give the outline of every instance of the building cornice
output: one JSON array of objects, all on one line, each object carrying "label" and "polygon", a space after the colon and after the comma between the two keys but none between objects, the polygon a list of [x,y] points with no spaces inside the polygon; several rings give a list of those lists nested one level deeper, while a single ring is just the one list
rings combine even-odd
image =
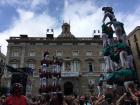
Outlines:
[{"label": "building cornice", "polygon": [[29,37],[25,38],[17,37],[10,37],[10,39],[7,39],[8,44],[10,42],[20,42],[18,43],[25,42],[31,42],[40,43],[45,42],[43,43],[47,42],[50,43],[50,42],[54,43],[53,42],[57,43],[58,42],[62,42],[66,43],[73,42],[93,42],[97,43],[95,42],[102,43],[102,39],[100,38],[89,37],[85,37],[71,38],[56,38],[58,37],[50,39],[45,37]]},{"label": "building cornice", "polygon": [[128,40],[130,36],[131,37],[137,30],[140,30],[140,26],[138,26],[128,34],[127,38]]}]

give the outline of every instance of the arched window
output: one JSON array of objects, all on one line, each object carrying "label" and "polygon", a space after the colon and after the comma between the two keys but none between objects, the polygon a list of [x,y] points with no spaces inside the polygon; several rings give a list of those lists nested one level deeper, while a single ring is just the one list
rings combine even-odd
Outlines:
[{"label": "arched window", "polygon": [[65,95],[69,95],[73,94],[73,84],[72,83],[68,81],[69,82],[65,82],[64,85],[64,93]]},{"label": "arched window", "polygon": [[91,62],[88,63],[89,72],[93,72],[93,66]]},{"label": "arched window", "polygon": [[87,60],[86,58],[86,68],[88,72],[93,72],[94,70],[94,64],[93,66],[94,60],[92,58],[88,58]]}]

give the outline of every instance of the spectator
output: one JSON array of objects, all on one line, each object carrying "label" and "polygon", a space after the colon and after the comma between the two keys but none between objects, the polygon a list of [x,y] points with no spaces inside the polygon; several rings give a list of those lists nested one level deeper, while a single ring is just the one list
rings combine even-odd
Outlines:
[{"label": "spectator", "polygon": [[6,101],[4,105],[27,105],[27,100],[25,96],[23,95],[22,94],[22,85],[19,83],[14,83],[11,89],[11,95],[7,97]]}]

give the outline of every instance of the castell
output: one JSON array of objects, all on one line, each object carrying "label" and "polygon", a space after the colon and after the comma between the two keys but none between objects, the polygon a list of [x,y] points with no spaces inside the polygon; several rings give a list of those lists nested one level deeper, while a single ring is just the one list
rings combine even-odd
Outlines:
[{"label": "castell", "polygon": [[44,56],[42,60],[41,61],[41,66],[39,70],[40,78],[40,84],[39,93],[42,94],[53,94],[54,92],[58,93],[56,92],[61,92],[61,67],[62,65],[58,58],[53,56],[52,60],[51,61],[49,57],[49,53],[50,52],[46,51],[44,52]]}]

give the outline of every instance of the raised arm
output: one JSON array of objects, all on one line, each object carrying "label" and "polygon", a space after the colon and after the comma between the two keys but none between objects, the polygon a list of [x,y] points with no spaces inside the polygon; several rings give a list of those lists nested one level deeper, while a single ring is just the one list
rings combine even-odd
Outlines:
[{"label": "raised arm", "polygon": [[123,100],[126,95],[126,93],[125,93],[116,101],[116,105],[120,105],[120,103],[122,100],[122,98]]}]

